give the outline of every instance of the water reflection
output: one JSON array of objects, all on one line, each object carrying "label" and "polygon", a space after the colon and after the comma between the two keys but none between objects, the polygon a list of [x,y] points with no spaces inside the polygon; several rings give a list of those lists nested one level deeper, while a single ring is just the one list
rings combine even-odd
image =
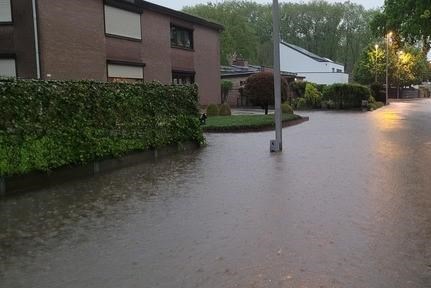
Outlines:
[{"label": "water reflection", "polygon": [[0,287],[271,287],[370,287],[417,288],[430,287],[431,232],[430,153],[427,145],[431,140],[431,101],[425,100],[419,102],[397,103],[373,113],[340,113],[312,112],[308,123],[284,129],[284,153],[269,154],[269,140],[274,136],[272,132],[222,135],[208,135],[208,147],[188,155],[181,155],[35,193],[27,194],[0,202]]}]

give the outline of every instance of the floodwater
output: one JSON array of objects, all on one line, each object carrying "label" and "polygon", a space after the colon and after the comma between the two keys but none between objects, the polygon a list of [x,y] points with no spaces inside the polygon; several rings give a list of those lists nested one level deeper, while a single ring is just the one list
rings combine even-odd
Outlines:
[{"label": "floodwater", "polygon": [[305,287],[402,288],[431,287],[431,100],[394,103],[373,113],[309,112],[310,122],[284,129],[284,153],[269,154],[269,140],[274,137],[272,132],[240,134],[208,134],[209,146],[186,155],[178,155],[92,178],[73,182],[41,191],[8,198],[0,202],[0,287],[64,288],[173,287]]}]

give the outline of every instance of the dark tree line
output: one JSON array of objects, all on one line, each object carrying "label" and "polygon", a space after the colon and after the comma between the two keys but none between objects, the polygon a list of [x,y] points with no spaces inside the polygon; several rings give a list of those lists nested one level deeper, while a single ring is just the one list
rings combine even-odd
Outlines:
[{"label": "dark tree line", "polygon": [[[314,1],[309,3],[281,3],[281,38],[285,41],[302,47],[321,56],[329,58],[344,65],[347,72],[351,72],[362,51],[373,39],[373,34],[368,24],[377,12],[373,10],[367,10],[362,6],[348,2],[332,4],[324,1]],[[230,58],[236,55],[242,56],[251,63],[261,65],[272,66],[272,12],[270,4],[261,4],[245,1],[226,1],[221,3],[209,3],[184,8],[185,12],[218,22],[224,25],[225,29],[221,37],[221,48],[222,64],[228,63]]]}]

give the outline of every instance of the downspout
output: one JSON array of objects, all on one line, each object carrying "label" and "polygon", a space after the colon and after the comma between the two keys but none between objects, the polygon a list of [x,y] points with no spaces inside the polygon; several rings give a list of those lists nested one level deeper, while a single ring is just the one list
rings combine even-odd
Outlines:
[{"label": "downspout", "polygon": [[36,0],[32,0],[33,21],[34,29],[35,52],[36,60],[36,67],[37,79],[41,79],[40,59],[39,48],[38,29],[37,15]]}]

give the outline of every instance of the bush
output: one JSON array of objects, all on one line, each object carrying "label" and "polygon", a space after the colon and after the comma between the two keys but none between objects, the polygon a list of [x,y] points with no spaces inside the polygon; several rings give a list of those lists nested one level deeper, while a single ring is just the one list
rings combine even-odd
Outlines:
[{"label": "bush", "polygon": [[339,109],[348,109],[361,108],[363,99],[368,101],[371,96],[371,93],[369,88],[365,86],[356,84],[334,84],[326,87],[322,96],[323,101],[328,101],[330,100],[334,102],[334,108]]},{"label": "bush", "polygon": [[377,101],[379,102],[370,102],[368,105],[368,110],[371,111],[376,110],[380,108],[384,107],[385,104],[383,102]]},{"label": "bush", "polygon": [[327,85],[325,84],[314,84],[317,89],[320,93],[321,94],[322,94]]},{"label": "bush", "polygon": [[385,90],[383,85],[379,83],[374,83],[370,85],[370,89],[373,97],[378,101],[385,103],[386,103],[386,95]]},{"label": "bush", "polygon": [[231,116],[231,109],[229,105],[230,104],[225,103],[221,105],[220,108],[219,112],[219,116]]},{"label": "bush", "polygon": [[45,171],[66,165],[81,164],[98,159],[122,155],[131,151],[141,151],[179,142],[192,141],[202,143],[204,139],[198,118],[198,94],[196,86],[167,86],[157,83],[126,84],[122,83],[104,83],[88,81],[44,81],[0,80],[0,175],[4,176],[25,173],[37,170]]},{"label": "bush", "polygon": [[219,114],[219,106],[215,104],[212,104],[208,105],[206,114],[207,114],[208,117],[214,116],[218,116]]},{"label": "bush", "polygon": [[293,114],[293,110],[291,106],[286,102],[281,105],[281,109],[283,114]]},{"label": "bush", "polygon": [[321,108],[321,95],[320,93],[314,85],[310,83],[307,83],[306,86],[304,98],[305,98],[306,104],[309,108]]},{"label": "bush", "polygon": [[229,80],[223,80],[221,81],[221,85],[222,103],[228,102],[227,101],[227,97],[228,99],[229,92],[233,87],[233,82]]},{"label": "bush", "polygon": [[[243,91],[244,95],[248,98],[251,104],[262,107],[262,109],[265,109],[265,114],[268,114],[268,109],[269,105],[274,105],[274,77],[272,72],[260,72],[249,77],[246,81],[246,83]],[[281,84],[282,101],[285,101],[287,96],[287,84],[286,80],[282,79]]]},{"label": "bush", "polygon": [[289,85],[289,89],[291,90],[294,96],[292,97],[296,98],[300,98],[304,97],[305,93],[306,86],[307,82],[303,81],[294,81],[296,82],[291,82]]},{"label": "bush", "polygon": [[296,98],[293,103],[295,103],[294,106],[296,110],[306,110],[308,108],[307,103],[305,99],[306,98]]}]

